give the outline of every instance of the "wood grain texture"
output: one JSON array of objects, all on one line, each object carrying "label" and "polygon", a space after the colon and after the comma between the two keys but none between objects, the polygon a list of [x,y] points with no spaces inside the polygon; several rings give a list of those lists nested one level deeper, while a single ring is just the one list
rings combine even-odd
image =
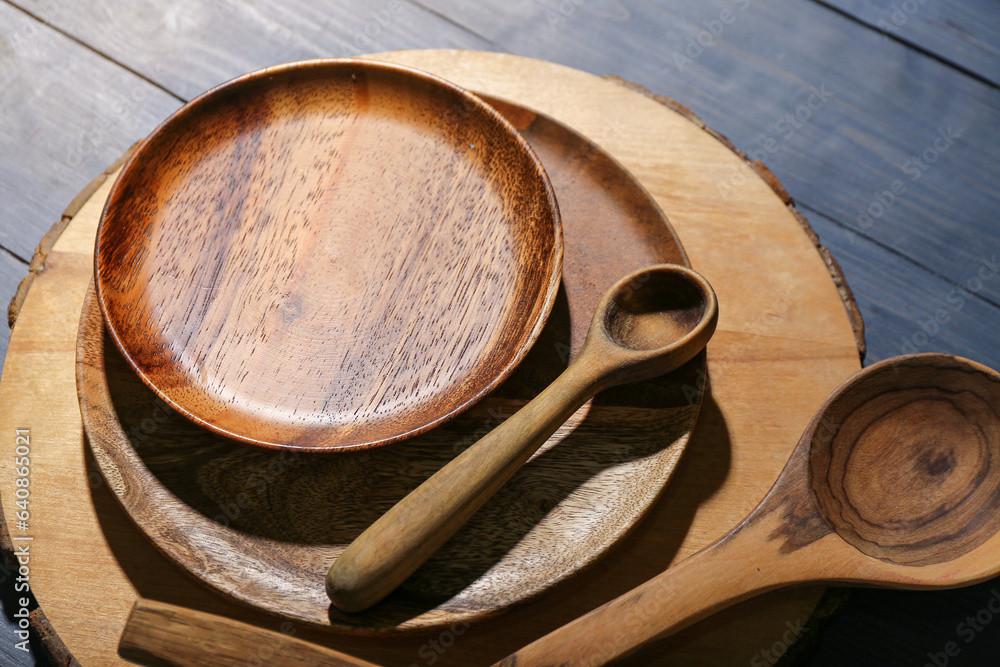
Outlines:
[{"label": "wood grain texture", "polygon": [[59,220],[53,224],[40,240],[27,267],[27,275],[23,275],[12,295],[7,310],[7,319],[10,329],[14,326],[19,312],[35,278],[44,269],[46,260],[55,243],[86,201],[105,183],[110,174],[117,172],[131,153],[130,149],[78,193],[64,210]]},{"label": "wood grain texture", "polygon": [[[584,408],[554,435],[530,465],[391,600],[363,616],[351,616],[330,609],[322,586],[326,570],[348,543],[423,480],[520,407],[565,368],[576,342],[587,330],[593,314],[580,305],[602,297],[591,283],[594,263],[610,274],[630,271],[650,256],[673,262],[684,261],[683,251],[658,207],[628,173],[592,143],[547,118],[509,104],[505,107],[531,143],[538,145],[561,201],[566,201],[566,292],[535,348],[512,378],[484,406],[416,439],[367,456],[353,455],[343,461],[251,452],[186,423],[148,392],[113,349],[92,300],[85,307],[79,355],[81,403],[89,441],[99,466],[128,513],[160,548],[199,578],[242,601],[301,622],[367,632],[444,626],[495,614],[511,604],[535,596],[594,560],[630,529],[662,489],[694,423],[702,388],[697,385],[703,357],[670,376],[624,388],[605,397],[603,407]],[[606,245],[601,238],[611,229],[635,233],[650,242],[628,247]],[[254,584],[246,582],[246,567],[263,573]],[[236,518],[223,510],[237,506]],[[205,544],[216,545],[206,559]]]},{"label": "wood grain texture", "polygon": [[911,588],[952,587],[983,581],[1000,573],[1000,522],[996,509],[1000,502],[1000,475],[995,464],[1000,452],[1000,373],[971,361],[947,355],[915,355],[879,362],[849,379],[825,402],[807,428],[774,487],[746,519],[712,545],[632,591],[536,641],[498,663],[505,666],[597,665],[631,654],[642,645],[670,635],[700,619],[741,600],[780,587],[817,581],[863,583]]},{"label": "wood grain texture", "polygon": [[129,146],[150,132],[160,120],[181,105],[179,100],[47,26],[36,21],[5,2],[0,4],[0,86],[5,92],[0,111],[0,197],[5,204],[0,212],[0,245],[29,261],[35,246],[70,201],[87,183],[120,157]]},{"label": "wood grain texture", "polygon": [[128,619],[119,644],[118,654],[131,662],[158,667],[241,667],[266,655],[267,664],[309,667],[377,667],[372,663],[277,632],[262,629],[248,624],[218,616],[150,600],[137,600]]},{"label": "wood grain texture", "polygon": [[[953,562],[993,539],[1000,528],[1000,472],[1000,373],[951,356],[918,356],[889,359],[867,369],[864,376],[854,380],[825,406],[811,439],[810,479],[824,518],[845,541],[864,554],[896,565],[923,566],[948,563],[954,566],[947,579],[956,582],[984,577],[978,570],[971,578]],[[980,551],[981,566],[998,569],[1000,561],[990,564]],[[897,568],[898,573],[913,571]]]},{"label": "wood grain texture", "polygon": [[[552,0],[519,3],[517,13],[506,3],[468,3],[461,0],[428,0],[425,5],[513,53],[567,64],[593,72],[613,73],[679,100],[749,155],[764,162],[798,200],[847,226],[852,234],[892,248],[960,285],[981,259],[983,249],[1000,247],[1000,233],[992,222],[1000,203],[1000,194],[987,183],[1000,162],[1000,89],[955,72],[952,68],[874,30],[857,30],[857,22],[817,3],[793,0],[680,2],[620,2],[567,4]],[[725,207],[753,174],[736,168],[716,175],[713,202]],[[625,113],[598,130],[608,137],[630,120]],[[1000,281],[985,285],[982,295],[1000,302]],[[827,242],[835,254],[853,238],[844,234]],[[897,180],[906,192],[893,194],[890,187]]]},{"label": "wood grain texture", "polygon": [[154,0],[101,0],[88,10],[72,3],[47,4],[44,0],[14,0],[14,4],[77,38],[116,62],[123,63],[184,101],[243,73],[291,61],[327,57],[350,57],[391,49],[427,48],[430,34],[436,48],[489,49],[491,43],[418,3],[407,0],[386,0],[374,3],[357,0],[341,0],[319,4],[303,0],[223,0],[191,0],[182,8],[165,8]]},{"label": "wood grain texture", "polygon": [[[775,478],[790,448],[825,395],[859,366],[857,349],[841,298],[811,240],[771,185],[750,180],[741,199],[720,210],[703,203],[713,200],[715,170],[737,168],[744,161],[696,123],[616,84],[564,67],[501,55],[430,52],[391,55],[411,65],[434,71],[468,87],[526,103],[595,138],[645,185],[685,239],[692,261],[717,289],[723,315],[708,356],[711,390],[687,452],[663,498],[612,554],[570,585],[558,586],[536,601],[496,619],[419,637],[325,637],[296,624],[296,635],[384,664],[424,664],[433,656],[438,664],[487,664],[635,586],[714,539],[749,510]],[[113,662],[117,634],[138,594],[217,613],[275,629],[278,621],[206,592],[162,557],[131,524],[85,454],[72,375],[76,341],[76,318],[92,269],[92,243],[106,188],[67,227],[25,301],[0,390],[0,402],[14,408],[0,412],[0,421],[22,413],[43,435],[45,459],[54,465],[37,467],[35,481],[52,489],[38,494],[39,530],[50,525],[58,530],[37,533],[36,542],[54,556],[35,564],[33,589],[70,649],[85,662]],[[787,630],[786,620],[808,617],[819,593],[805,589],[748,601],[651,648],[636,664],[705,663],[742,665]],[[617,275],[605,276],[601,264],[584,257],[564,262],[564,276],[576,266],[598,295]],[[644,224],[592,236],[599,245],[642,246]],[[579,203],[583,214],[598,206],[596,214],[618,205],[600,197]],[[551,350],[579,349],[583,332],[552,342]],[[545,384],[544,364],[523,363],[528,381]],[[761,383],[772,387],[781,400],[762,404],[757,400]],[[565,279],[569,294],[586,295],[586,282]],[[645,256],[635,258],[637,269],[652,259]],[[605,131],[627,115],[615,133]],[[584,306],[588,317],[597,300]],[[647,391],[657,402],[662,394]]]},{"label": "wood grain texture", "polygon": [[[863,312],[879,321],[879,335],[869,337],[867,359],[874,362],[899,355],[926,352],[952,353],[993,367],[1000,366],[1000,356],[995,347],[997,323],[995,316],[996,306],[981,294],[972,290],[984,276],[991,280],[1000,270],[1000,254],[987,247],[978,265],[970,265],[967,280],[957,284],[938,275],[925,275],[915,278],[925,271],[912,260],[886,247],[860,243],[846,244],[837,251],[838,260]],[[818,212],[806,208],[805,212],[821,238],[832,240],[831,245],[849,231]]]},{"label": "wood grain texture", "polygon": [[[68,650],[40,607],[31,610],[29,615],[32,628],[44,648],[45,656],[53,667],[81,667],[79,662]],[[13,659],[10,664],[17,664],[18,660]]]},{"label": "wood grain texture", "polygon": [[[813,3],[756,2],[690,65],[679,69],[671,59],[732,3],[564,5],[554,1],[519,3],[435,4],[432,11],[409,7],[378,23],[379,9],[346,4],[317,8],[308,0],[282,4],[187,3],[184,17],[164,12],[154,3],[103,2],[92,12],[72,4],[46,4],[40,0],[18,4],[103,51],[113,54],[160,85],[190,96],[226,78],[285,58],[350,54],[353,39],[365,44],[367,27],[374,48],[410,48],[421,44],[421,35],[433,35],[434,45],[505,49],[601,72],[616,72],[685,101],[744,150],[763,158],[801,202],[815,205],[847,227],[825,241],[838,256],[857,244],[877,255],[877,246],[893,247],[915,261],[907,278],[916,285],[934,281],[935,271],[960,284],[981,257],[978,250],[989,246],[993,204],[979,192],[983,180],[963,175],[993,173],[996,158],[990,156],[993,104],[990,87],[972,85],[951,69]],[[974,130],[973,150],[962,139],[914,183],[902,170],[908,159],[930,147],[936,129],[950,122],[956,131],[964,124]],[[858,226],[859,209],[877,202],[871,183],[891,185],[895,174],[911,189],[868,230]],[[825,84],[835,95],[798,128],[784,118],[810,99],[809,86]],[[858,127],[892,131],[891,140],[884,142],[846,131]],[[721,194],[746,179],[736,171],[719,181]],[[960,6],[947,18],[968,29]],[[621,118],[611,120],[601,134],[613,133]],[[989,19],[977,22],[984,30],[993,25]],[[874,228],[877,242],[863,235]],[[915,18],[929,15],[926,4]],[[771,39],[778,30],[786,41]],[[958,198],[968,188],[976,194]]]},{"label": "wood grain texture", "polygon": [[[4,293],[12,294],[16,292],[18,286],[28,268],[25,263],[7,253],[0,250],[0,286],[4,291]],[[0,326],[0,359],[5,356],[9,339],[9,329]]]},{"label": "wood grain texture", "polygon": [[[651,2],[567,5],[553,0],[516,3],[466,3],[441,0],[405,9],[381,23],[372,15],[384,10],[342,3],[318,9],[307,0],[290,3],[188,3],[183,16],[164,12],[157,4],[104,0],[94,12],[70,3],[55,5],[33,0],[20,4],[142,72],[155,82],[188,97],[231,76],[288,58],[353,54],[354,37],[365,43],[367,28],[373,35],[368,50],[436,46],[505,50],[601,73],[612,72],[683,101],[740,147],[766,162],[798,200],[850,227],[826,242],[836,254],[854,245],[892,247],[918,263],[910,279],[932,281],[934,272],[961,284],[981,257],[980,248],[997,246],[991,218],[998,204],[985,176],[996,170],[996,89],[957,74],[949,67],[813,2],[778,0],[748,4],[719,0],[708,3]],[[949,127],[963,135],[925,171],[911,159],[934,146],[938,130]],[[907,192],[871,222],[860,213],[871,205],[878,214],[878,197],[897,180],[907,187]],[[716,40],[704,27],[733,5],[747,6]],[[717,197],[727,199],[751,176],[740,170],[717,179]],[[808,108],[814,86],[833,93],[819,110]],[[625,121],[612,117],[599,134],[611,134]],[[692,42],[695,59],[677,65],[674,54],[684,56]],[[697,37],[704,31],[711,45],[698,51]],[[914,19],[932,14],[925,3]],[[984,294],[997,301],[995,283]],[[992,23],[986,19],[978,24],[988,32]],[[420,37],[433,33],[433,45]]]},{"label": "wood grain texture", "polygon": [[[807,122],[786,144],[772,125],[793,108],[781,91],[805,85],[794,66],[808,61],[821,82],[829,71],[842,71],[864,88],[873,70],[886,83],[867,96],[867,108],[886,107],[882,116],[895,124],[932,128],[951,113],[935,102],[947,101],[959,75],[949,67],[922,69],[927,57],[904,45],[902,56],[888,58],[864,37],[867,27],[860,22],[830,23],[801,3],[780,3],[779,19],[748,30],[730,24],[711,61],[697,59],[698,71],[651,73],[646,85],[689,102],[743,148],[759,152],[768,136],[779,140],[784,179],[800,203],[809,201],[791,176],[814,167]],[[195,69],[214,69],[228,76],[268,63],[261,61],[242,62],[239,55],[259,46],[280,55],[281,45],[232,24],[229,0],[218,11],[201,12],[197,3],[187,2],[176,13],[152,4],[90,2],[86,8],[63,2],[37,3],[39,17],[73,10],[77,16],[58,25],[87,44],[64,51],[59,45],[73,44],[48,30],[42,47],[59,50],[51,69],[12,64],[32,85],[10,89],[4,100],[20,106],[19,91],[39,91],[31,113],[40,121],[26,133],[13,136],[3,153],[49,169],[31,176],[46,188],[19,187],[9,202],[16,207],[49,204],[54,212],[102,165],[99,161],[77,173],[58,164],[66,145],[57,143],[63,129],[98,127],[104,107],[91,106],[90,99],[127,100],[130,77],[106,78],[100,66],[70,79],[62,78],[59,63],[92,58],[85,48],[107,53],[114,47],[123,67],[148,74],[159,65],[182,85],[191,70],[191,93],[203,89]],[[864,268],[847,274],[870,324],[872,347],[897,353],[902,338],[918,335],[918,348],[957,352],[1000,368],[993,332],[1000,324],[1000,310],[977,295],[958,313],[943,298],[973,275],[977,265],[970,263],[960,281],[943,277],[936,247],[902,256],[885,246],[835,227],[827,234],[817,223],[817,231],[845,265],[852,259]],[[641,25],[624,26],[614,21],[616,6],[606,2],[573,4],[554,1],[533,3],[486,2],[515,17],[486,49],[520,49],[513,43],[526,35],[529,48],[549,49],[554,60],[600,73],[617,72],[636,78],[635,71],[657,61],[668,67],[670,51],[700,33],[725,5],[705,5],[705,14],[692,13],[679,24],[674,2],[656,2],[665,12]],[[859,601],[849,631],[836,633],[824,644],[844,658],[818,664],[841,665],[865,661],[874,666],[905,660],[922,665],[928,651],[937,651],[954,637],[955,624],[981,608],[990,594],[988,585],[980,590],[929,593],[854,591],[851,599]],[[356,13],[345,2],[320,3],[302,0],[289,5],[286,41],[305,33],[327,54],[341,55],[331,41],[339,31],[381,27],[366,8]],[[389,30],[382,28],[377,48],[451,45],[466,32],[443,16],[437,24],[423,23],[408,15]],[[730,505],[707,492],[726,470],[739,472],[740,466],[691,449],[678,472],[691,496],[707,495],[709,507]],[[979,199],[956,196],[966,185],[958,180],[938,193],[949,214],[937,217],[942,229],[987,230],[995,225],[989,208],[975,216]],[[991,664],[1000,636],[1000,624],[994,623],[961,651],[970,664]],[[35,228],[27,217],[7,218],[0,211],[0,221],[11,235],[25,233],[28,248],[53,219],[50,213],[41,215]],[[877,158],[862,186],[884,174],[888,183],[900,165],[869,151],[860,160]],[[954,317],[925,345],[921,324],[942,307]],[[911,232],[912,215],[879,220],[890,242]],[[741,45],[759,38],[775,45],[773,58],[748,57]],[[854,58],[823,57],[811,61],[812,52],[833,40]],[[857,156],[850,142],[824,156],[827,162],[853,163]],[[127,123],[103,125],[106,141],[130,142]],[[930,83],[926,96],[907,93],[911,77]],[[56,159],[48,162],[31,159],[51,141]],[[825,174],[815,182],[820,190],[843,188]],[[580,52],[561,52],[556,31]],[[757,651],[781,636],[760,633]],[[692,498],[672,496],[673,505],[693,506]],[[981,27],[997,26],[997,13],[980,20]],[[888,102],[901,96],[907,101],[894,112]],[[953,170],[945,154],[934,169]],[[986,243],[974,249],[989,256],[996,250]],[[87,22],[97,24],[96,34],[83,32]],[[953,7],[949,21],[962,16],[961,7]],[[771,0],[754,1],[751,8],[765,8]],[[859,107],[844,105],[848,120]],[[868,65],[857,66],[865,53],[872,55]],[[564,21],[560,8],[576,13]],[[556,17],[554,28],[548,22],[547,9]],[[819,633],[810,631],[802,637],[809,641]],[[882,619],[897,618],[887,629]],[[634,11],[635,1],[620,5]],[[628,40],[610,41],[627,33]]]},{"label": "wood grain texture", "polygon": [[508,377],[538,336],[557,297],[563,248],[558,206],[543,167],[517,131],[479,99],[442,80],[410,69],[355,60],[317,60],[258,71],[219,87],[180,109],[135,150],[112,189],[98,232],[95,266],[98,298],[112,338],[141,378],[172,408],[216,432],[250,444],[306,451],[344,451],[388,444],[426,431],[470,407]]},{"label": "wood grain texture", "polygon": [[718,325],[718,307],[715,293],[705,279],[687,267],[665,263],[644,269],[621,278],[602,298],[592,319],[585,344],[578,357],[548,386],[513,415],[444,466],[375,521],[345,549],[328,571],[325,588],[335,607],[350,612],[366,610],[394,590],[461,528],[582,405],[609,387],[646,380],[677,370],[702,352]]},{"label": "wood grain texture", "polygon": [[823,4],[835,7],[880,31],[921,49],[986,80],[994,85],[1000,85],[1000,36],[995,19],[996,6],[987,0],[951,0],[944,2],[928,2],[924,0],[887,4],[869,0],[821,0]]}]

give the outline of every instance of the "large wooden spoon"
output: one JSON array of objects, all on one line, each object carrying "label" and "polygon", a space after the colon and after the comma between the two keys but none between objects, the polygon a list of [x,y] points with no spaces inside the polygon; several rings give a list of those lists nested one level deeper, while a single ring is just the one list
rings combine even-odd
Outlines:
[{"label": "large wooden spoon", "polygon": [[773,488],[746,519],[721,539],[642,585],[536,641],[505,659],[500,665],[598,665],[627,655],[647,643],[671,634],[727,606],[771,589],[807,582],[871,584],[902,588],[955,587],[986,580],[1000,571],[1000,373],[974,362],[946,355],[928,354],[893,358],[860,371],[833,393],[810,423]]},{"label": "large wooden spoon", "polygon": [[626,382],[648,379],[678,368],[702,350],[714,332],[718,316],[717,298],[708,282],[696,272],[678,265],[658,265],[628,275],[613,286],[603,297],[596,310],[583,348],[577,358],[552,384],[517,413],[446,465],[392,508],[352,542],[330,568],[325,588],[334,604],[345,611],[361,611],[382,599],[422,564],[494,494],[572,413],[600,390]]}]

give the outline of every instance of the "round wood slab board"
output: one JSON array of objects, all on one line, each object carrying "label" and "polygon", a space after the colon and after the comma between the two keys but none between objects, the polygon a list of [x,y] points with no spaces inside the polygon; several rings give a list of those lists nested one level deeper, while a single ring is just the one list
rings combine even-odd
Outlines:
[{"label": "round wood slab board", "polygon": [[[546,114],[591,138],[629,169],[660,204],[683,242],[692,265],[712,282],[719,295],[721,316],[717,333],[708,348],[709,387],[696,428],[664,494],[637,528],[597,565],[528,604],[472,627],[462,623],[428,634],[372,638],[320,632],[233,603],[189,578],[155,550],[120,508],[87,452],[75,389],[74,365],[79,317],[92,272],[93,235],[111,180],[72,203],[54,245],[46,243],[33,263],[32,282],[20,304],[0,387],[0,423],[13,442],[14,428],[30,428],[32,446],[31,528],[32,544],[31,578],[34,594],[66,646],[83,664],[119,664],[115,646],[131,605],[141,595],[234,617],[321,643],[379,663],[405,665],[485,665],[642,582],[720,536],[753,508],[776,478],[810,417],[829,392],[859,368],[860,324],[835,265],[790,204],[790,199],[766,171],[752,164],[682,108],[610,80],[552,64],[500,54],[446,51],[384,53],[376,57],[429,70],[468,88],[515,101]],[[744,665],[782,642],[789,626],[808,619],[822,591],[805,589],[774,593],[734,607],[638,654],[633,663]],[[0,458],[0,488],[9,525],[14,520],[12,456]],[[716,187],[735,178],[743,183],[737,199]],[[247,656],[267,664],[267,656]],[[611,233],[607,243],[622,242]]]},{"label": "round wood slab board", "polygon": [[[470,521],[465,527],[385,601],[362,613],[346,614],[331,606],[323,584],[331,563],[366,528],[443,465],[552,382],[582,346],[596,303],[617,278],[653,263],[687,263],[680,244],[660,209],[640,185],[600,148],[552,120],[521,107],[503,104],[500,111],[515,123],[544,163],[560,203],[564,233],[563,281],[553,312],[528,356],[511,377],[480,406],[424,434],[382,449],[321,455],[264,451],[228,441],[171,412],[137,377],[106,333],[94,292],[88,293],[80,329],[78,388],[87,439],[102,474],[128,514],[159,549],[200,580],[247,604],[298,622],[351,631],[374,632],[439,629],[484,618],[537,595],[593,562],[626,534],[653,504],[670,476],[694,426],[701,397],[697,382],[705,367],[704,354],[666,376],[606,392],[572,416]],[[617,235],[619,243],[606,243],[607,234]]]}]

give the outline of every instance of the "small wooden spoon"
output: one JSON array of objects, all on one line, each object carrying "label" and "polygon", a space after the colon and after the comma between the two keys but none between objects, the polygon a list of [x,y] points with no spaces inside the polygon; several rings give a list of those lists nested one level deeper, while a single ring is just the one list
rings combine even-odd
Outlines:
[{"label": "small wooden spoon", "polygon": [[671,634],[723,608],[765,591],[806,582],[847,583],[907,588],[957,587],[989,579],[1000,572],[1000,373],[969,360],[938,354],[900,356],[874,365],[856,374],[832,394],[810,423],[771,491],[745,520],[721,539],[642,585],[541,638],[502,661],[500,665],[598,665],[627,655],[645,644]]},{"label": "small wooden spoon", "polygon": [[382,599],[422,564],[499,489],[569,416],[599,391],[618,384],[652,378],[678,368],[702,350],[714,332],[718,316],[717,298],[708,282],[696,272],[678,265],[658,265],[628,275],[613,286],[603,297],[592,320],[588,336],[578,357],[554,382],[517,413],[446,465],[392,508],[352,542],[330,568],[325,585],[333,604],[346,611],[361,611]]}]

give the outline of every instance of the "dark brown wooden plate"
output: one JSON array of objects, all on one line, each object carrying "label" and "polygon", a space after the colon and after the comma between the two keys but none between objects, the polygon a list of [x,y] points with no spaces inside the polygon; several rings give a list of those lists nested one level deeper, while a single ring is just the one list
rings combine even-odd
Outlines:
[{"label": "dark brown wooden plate", "polygon": [[143,385],[106,336],[93,292],[85,303],[78,347],[78,382],[82,413],[90,447],[105,479],[130,517],[158,548],[196,578],[227,595],[262,610],[315,626],[364,633],[428,630],[488,617],[537,596],[594,562],[625,536],[651,507],[671,475],[696,420],[704,384],[704,354],[665,377],[604,392],[575,414],[542,448],[442,549],[384,601],[361,614],[347,614],[330,607],[323,584],[329,565],[358,534],[407,493],[553,380],[581,346],[594,309],[602,294],[622,275],[655,262],[688,263],[680,243],[652,197],[615,161],[591,142],[555,121],[517,106],[489,99],[523,133],[545,165],[561,203],[565,243],[562,287],[549,320],[531,352],[509,379],[480,404],[438,428],[391,447],[320,457],[242,447],[176,416]]},{"label": "dark brown wooden plate", "polygon": [[559,284],[562,242],[558,210],[545,171],[518,131],[478,98],[442,79],[401,66],[357,60],[318,60],[268,68],[228,82],[185,105],[147,138],[129,159],[110,193],[98,232],[95,265],[98,298],[113,340],[138,375],[168,404],[197,423],[232,438],[265,447],[325,451],[356,449],[390,443],[421,433],[467,409],[508,377],[537,337],[554,302]]}]

